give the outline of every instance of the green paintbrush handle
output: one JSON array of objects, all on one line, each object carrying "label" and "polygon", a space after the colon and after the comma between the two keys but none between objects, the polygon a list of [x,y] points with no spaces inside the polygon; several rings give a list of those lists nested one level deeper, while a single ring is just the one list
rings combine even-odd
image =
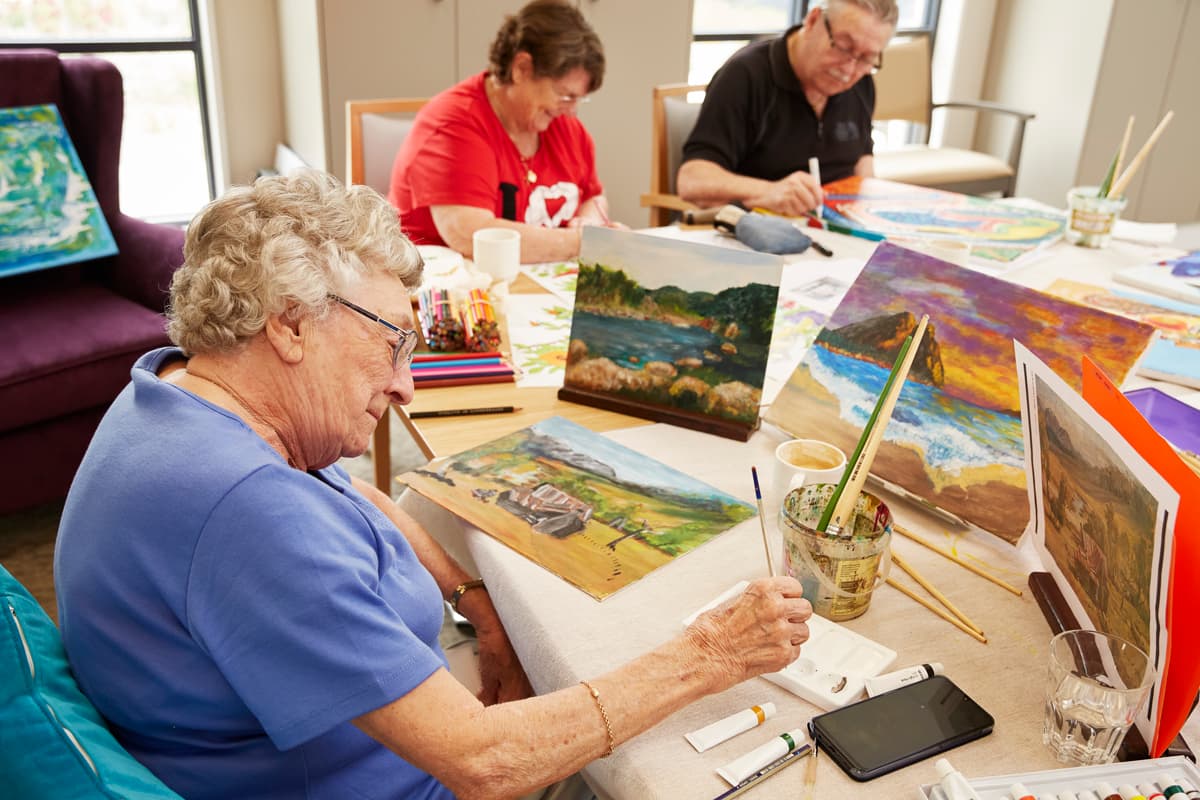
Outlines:
[{"label": "green paintbrush handle", "polygon": [[819,520],[817,527],[818,532],[826,532],[835,509],[849,479],[853,467],[858,461],[887,396],[905,359],[907,352],[911,345],[913,338],[911,334],[903,342],[884,387],[879,396],[867,424],[864,428],[852,456],[847,463],[844,472]]}]

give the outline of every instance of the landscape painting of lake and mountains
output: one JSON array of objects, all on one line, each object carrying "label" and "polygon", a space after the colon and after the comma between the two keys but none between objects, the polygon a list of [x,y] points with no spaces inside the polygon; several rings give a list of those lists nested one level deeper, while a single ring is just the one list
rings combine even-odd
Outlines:
[{"label": "landscape painting of lake and mountains", "polygon": [[704,483],[560,417],[553,417],[454,456],[444,457],[403,476],[407,485],[597,599],[602,599],[756,514],[755,508]]},{"label": "landscape painting of lake and mountains", "polygon": [[784,260],[776,256],[597,227],[584,228],[564,383],[560,398],[745,440],[758,425],[758,417]]},{"label": "landscape painting of lake and mountains", "polygon": [[1077,391],[1081,384],[1081,357],[1087,354],[1120,384],[1132,372],[1155,336],[1150,325],[1079,305],[885,242],[881,243],[769,409],[765,418],[798,438],[822,438],[851,453],[882,389],[900,346],[924,313],[930,316],[929,326],[874,462],[871,475],[1010,543],[1018,541],[1029,520],[1018,382],[1012,341],[1020,341]]}]

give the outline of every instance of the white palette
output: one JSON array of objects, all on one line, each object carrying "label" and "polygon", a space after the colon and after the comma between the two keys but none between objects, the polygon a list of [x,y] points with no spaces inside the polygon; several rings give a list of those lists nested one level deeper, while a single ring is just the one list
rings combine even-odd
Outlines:
[{"label": "white palette", "polygon": [[[896,652],[839,624],[814,614],[808,621],[810,638],[802,647],[801,657],[783,670],[763,677],[824,710],[840,707],[861,697],[865,691],[864,679],[881,674],[896,660]],[[741,581],[684,620],[685,628],[700,614],[721,605],[745,591],[748,581]]]}]

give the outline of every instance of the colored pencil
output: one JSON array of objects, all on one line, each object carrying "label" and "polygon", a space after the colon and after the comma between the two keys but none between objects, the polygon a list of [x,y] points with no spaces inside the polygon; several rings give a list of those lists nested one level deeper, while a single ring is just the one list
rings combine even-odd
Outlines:
[{"label": "colored pencil", "polygon": [[413,363],[423,363],[439,361],[449,361],[467,359],[492,358],[502,358],[503,354],[497,351],[491,352],[440,352],[418,353],[414,354]]},{"label": "colored pencil", "polygon": [[835,491],[829,503],[835,507],[825,529],[836,526],[837,535],[849,536],[853,532],[851,523],[858,497],[862,490],[889,421],[921,344],[929,321],[928,315],[923,315],[914,333],[906,340],[902,362],[894,366],[883,394],[885,398],[882,406],[877,405],[878,416],[868,423],[856,451],[859,455],[855,461],[848,466],[848,479],[844,474],[845,484],[839,483],[841,494]]},{"label": "colored pencil", "polygon": [[469,358],[438,360],[424,360],[418,361],[414,360],[412,367],[413,371],[443,367],[459,367],[489,365],[500,365],[505,363],[501,357],[487,357],[483,358]]},{"label": "colored pencil", "polygon": [[520,411],[520,407],[508,406],[489,407],[454,409],[443,409],[423,411],[415,411],[409,412],[409,418],[416,419],[468,416],[483,415],[505,413],[514,413]]}]

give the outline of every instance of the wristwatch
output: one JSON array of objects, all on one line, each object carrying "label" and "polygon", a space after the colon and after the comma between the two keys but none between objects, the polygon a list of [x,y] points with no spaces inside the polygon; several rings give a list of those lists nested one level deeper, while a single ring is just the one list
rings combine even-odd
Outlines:
[{"label": "wristwatch", "polygon": [[485,583],[483,579],[474,579],[460,584],[453,591],[449,599],[450,605],[454,612],[458,614],[458,604],[465,593],[473,589],[480,588],[486,588]]}]

